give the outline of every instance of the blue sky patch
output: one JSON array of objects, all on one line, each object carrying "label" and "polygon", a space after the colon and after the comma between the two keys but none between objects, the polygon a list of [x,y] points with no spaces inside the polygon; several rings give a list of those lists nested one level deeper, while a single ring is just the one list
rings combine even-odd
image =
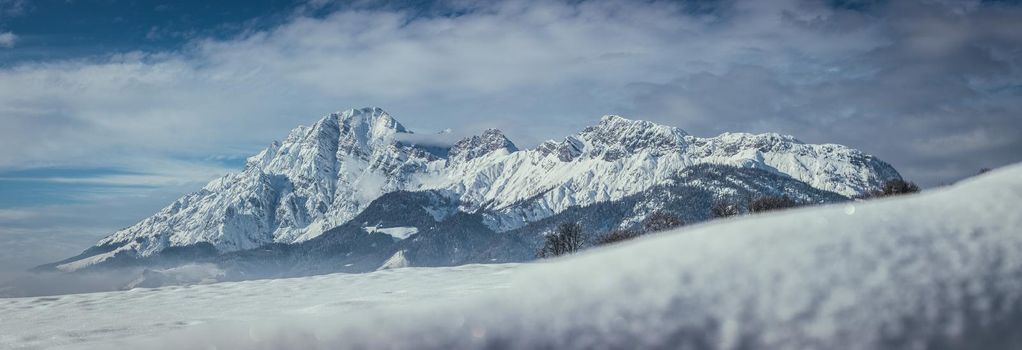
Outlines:
[{"label": "blue sky patch", "polygon": [[0,172],[0,208],[8,208],[60,204],[71,204],[88,202],[92,196],[133,188],[137,189],[146,188],[152,188],[152,186],[94,183],[86,181],[112,175],[139,175],[139,173],[106,168],[79,169],[67,168],[38,168],[34,169]]}]

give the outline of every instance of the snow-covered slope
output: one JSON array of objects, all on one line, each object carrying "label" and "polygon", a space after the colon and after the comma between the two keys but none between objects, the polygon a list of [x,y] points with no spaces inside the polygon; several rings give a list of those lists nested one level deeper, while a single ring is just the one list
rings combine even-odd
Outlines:
[{"label": "snow-covered slope", "polygon": [[404,256],[404,251],[398,251],[390,258],[381,265],[377,270],[383,270],[401,268],[405,268],[409,266],[407,260]]},{"label": "snow-covered slope", "polygon": [[[619,199],[661,183],[688,166],[705,162],[759,168],[806,182],[814,187],[850,196],[876,189],[885,181],[900,176],[891,166],[859,151],[838,145],[810,145],[780,134],[726,134],[711,138],[694,137],[677,128],[612,116],[605,117],[597,124],[559,142],[549,141],[532,150],[520,150],[498,130],[487,130],[481,135],[462,140],[444,152],[403,141],[410,132],[380,108],[365,108],[330,114],[312,126],[295,128],[283,142],[276,142],[249,159],[244,170],[213,181],[199,191],[182,197],[156,214],[101,240],[94,250],[106,254],[149,256],[168,247],[209,243],[222,252],[251,249],[270,243],[303,242],[350,220],[381,194],[399,190],[441,190],[459,197],[460,211],[475,212],[482,209],[516,214],[516,220],[493,220],[489,222],[497,232],[513,229],[572,207]],[[528,199],[534,204],[527,213],[515,212],[513,206]],[[65,268],[89,266],[76,261],[92,257],[85,254],[66,263]],[[132,248],[109,253],[111,249],[131,244]]]},{"label": "snow-covered slope", "polygon": [[0,299],[0,347],[285,349],[372,348],[410,349],[535,348],[578,349],[609,348],[782,349],[1016,349],[1022,346],[1022,220],[1022,165],[1015,165],[942,189],[905,197],[838,204],[710,222],[541,263],[522,265],[471,265],[449,268],[409,268],[363,274],[348,274],[51,297]]}]

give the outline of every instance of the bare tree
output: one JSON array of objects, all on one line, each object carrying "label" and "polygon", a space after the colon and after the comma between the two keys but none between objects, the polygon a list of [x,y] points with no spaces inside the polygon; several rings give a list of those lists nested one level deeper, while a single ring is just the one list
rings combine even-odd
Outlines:
[{"label": "bare tree", "polygon": [[736,216],[740,214],[740,211],[737,205],[731,202],[723,201],[717,201],[710,207],[711,215],[715,218],[724,218]]},{"label": "bare tree", "polygon": [[561,223],[554,232],[546,235],[544,245],[537,256],[541,257],[552,257],[561,255],[574,253],[580,250],[584,243],[582,228],[578,223]]},{"label": "bare tree", "polygon": [[615,230],[608,233],[604,235],[599,237],[596,242],[597,245],[604,245],[623,241],[632,239],[637,237],[642,234],[638,232],[633,230],[624,229],[620,230]]},{"label": "bare tree", "polygon": [[868,199],[891,196],[915,193],[920,191],[919,187],[912,182],[899,179],[886,181],[884,184],[879,190],[870,191],[862,195],[854,197],[852,198],[861,199]]},{"label": "bare tree", "polygon": [[885,183],[878,196],[882,197],[887,196],[909,194],[919,192],[919,188],[915,183],[899,179],[894,179]]},{"label": "bare tree", "polygon": [[755,213],[771,211],[793,208],[799,206],[798,203],[786,196],[778,197],[767,196],[763,197],[760,197],[750,202],[748,206],[749,211]]},{"label": "bare tree", "polygon": [[662,231],[682,226],[685,224],[682,220],[675,216],[666,212],[658,211],[652,213],[642,221],[643,230],[646,232],[653,232]]}]

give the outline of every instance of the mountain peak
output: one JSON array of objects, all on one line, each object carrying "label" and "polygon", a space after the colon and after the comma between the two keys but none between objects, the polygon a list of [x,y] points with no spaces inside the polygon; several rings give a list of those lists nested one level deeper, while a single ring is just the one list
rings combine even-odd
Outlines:
[{"label": "mountain peak", "polygon": [[517,146],[506,137],[500,130],[491,128],[485,130],[482,134],[469,137],[461,140],[453,145],[449,152],[450,159],[462,161],[466,161],[500,150],[505,150],[509,153],[518,151]]},{"label": "mountain peak", "polygon": [[406,128],[389,114],[381,108],[377,107],[363,107],[365,108],[350,109],[339,112],[335,112],[321,120],[320,124],[329,120],[335,121],[342,126],[346,125],[350,126],[361,125],[369,126],[370,129],[389,129],[398,132],[407,132]]},{"label": "mountain peak", "polygon": [[633,121],[633,120],[626,118],[623,117],[619,115],[605,115],[600,118],[601,123],[606,123],[625,122],[629,122]]},{"label": "mountain peak", "polygon": [[393,143],[395,134],[408,132],[406,128],[381,108],[375,107],[366,107],[358,109],[351,109],[332,114],[319,122],[316,127],[325,126],[336,131],[336,140],[339,152],[365,158],[377,148]]},{"label": "mountain peak", "polygon": [[615,115],[605,115],[597,125],[588,127],[578,134],[577,138],[585,145],[583,152],[593,157],[601,157],[605,160],[612,161],[627,155],[646,150],[654,154],[660,154],[679,149],[685,144],[684,138],[688,133],[679,128],[667,126],[643,120],[634,120]]},{"label": "mountain peak", "polygon": [[679,128],[660,124],[649,121],[636,119],[630,119],[617,115],[604,115],[597,124],[586,129],[606,129],[620,131],[630,130],[637,131],[648,129],[658,133],[687,135],[687,132]]}]

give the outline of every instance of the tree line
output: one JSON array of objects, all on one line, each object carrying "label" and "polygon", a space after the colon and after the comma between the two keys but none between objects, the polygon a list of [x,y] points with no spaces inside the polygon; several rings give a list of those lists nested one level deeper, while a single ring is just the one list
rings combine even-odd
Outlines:
[{"label": "tree line", "polygon": [[[586,247],[586,237],[582,225],[577,222],[565,222],[558,225],[555,230],[544,237],[544,243],[537,255],[541,258],[553,257],[578,252]],[[664,211],[655,211],[646,217],[640,225],[641,229],[616,229],[599,236],[595,239],[594,244],[600,246],[630,240],[649,233],[664,231],[680,227],[686,224],[683,220],[674,215]],[[749,200],[744,206],[746,210],[744,214],[751,214],[788,209],[803,206],[808,203],[801,203],[787,196],[762,196]],[[855,199],[862,200],[915,193],[920,191],[919,187],[914,183],[900,179],[887,181],[880,189],[868,193]],[[741,205],[733,201],[723,200],[718,200],[709,209],[712,218],[716,219],[734,217],[743,214]]]}]

